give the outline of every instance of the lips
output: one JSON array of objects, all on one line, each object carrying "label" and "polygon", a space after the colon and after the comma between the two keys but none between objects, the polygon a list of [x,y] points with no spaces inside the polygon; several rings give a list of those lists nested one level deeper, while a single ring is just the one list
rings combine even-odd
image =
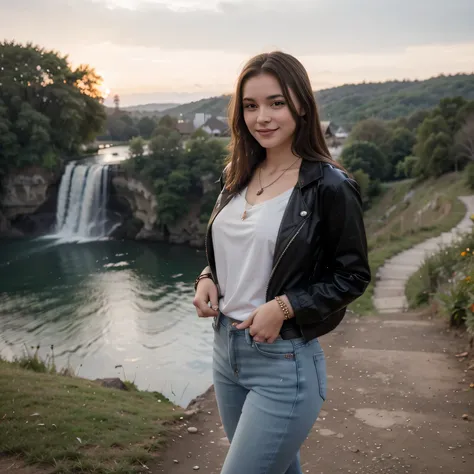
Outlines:
[{"label": "lips", "polygon": [[257,130],[257,134],[258,133],[263,136],[267,136],[272,134],[273,133],[279,129],[260,129],[262,130]]}]

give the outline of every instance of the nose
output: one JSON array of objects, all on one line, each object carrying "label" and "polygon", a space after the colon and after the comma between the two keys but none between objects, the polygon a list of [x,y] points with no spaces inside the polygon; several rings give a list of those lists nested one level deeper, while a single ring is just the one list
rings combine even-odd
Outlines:
[{"label": "nose", "polygon": [[271,120],[271,118],[264,107],[260,107],[259,112],[257,118],[257,123],[262,124],[266,124],[270,122]]}]

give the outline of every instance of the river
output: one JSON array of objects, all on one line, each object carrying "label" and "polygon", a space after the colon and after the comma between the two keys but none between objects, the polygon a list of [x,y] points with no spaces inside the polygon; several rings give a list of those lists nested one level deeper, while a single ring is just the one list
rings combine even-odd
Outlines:
[{"label": "river", "polygon": [[[192,304],[194,279],[205,265],[205,253],[191,248],[148,242],[102,240],[78,242],[68,242],[51,236],[36,239],[0,240],[0,355],[9,359],[24,354],[25,350],[40,345],[40,356],[48,357],[53,346],[56,365],[60,367],[71,366],[79,376],[92,379],[118,376],[135,382],[139,389],[159,391],[178,405],[186,406],[190,400],[207,389],[212,382],[212,319],[198,319]],[[95,160],[105,164],[126,158],[126,147],[101,151]]]}]

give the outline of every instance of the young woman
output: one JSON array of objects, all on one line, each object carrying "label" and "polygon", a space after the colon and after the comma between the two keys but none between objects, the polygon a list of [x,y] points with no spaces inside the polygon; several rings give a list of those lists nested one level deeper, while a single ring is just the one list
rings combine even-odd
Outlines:
[{"label": "young woman", "polygon": [[221,191],[210,219],[206,241],[208,265],[196,280],[194,304],[199,317],[213,317],[215,334],[213,357],[214,385],[219,411],[226,434],[231,444],[221,474],[301,474],[299,450],[317,418],[326,395],[326,372],[325,359],[318,338],[335,328],[343,318],[346,306],[364,292],[370,280],[365,230],[358,186],[330,156],[323,134],[309,78],[302,64],[292,56],[281,52],[257,55],[246,64],[240,76],[230,109],[232,137],[229,160],[221,178]]}]

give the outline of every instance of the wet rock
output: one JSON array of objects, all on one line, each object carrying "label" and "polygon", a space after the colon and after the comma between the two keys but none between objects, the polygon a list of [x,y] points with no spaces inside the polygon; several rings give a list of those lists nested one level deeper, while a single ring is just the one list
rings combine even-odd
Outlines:
[{"label": "wet rock", "polygon": [[198,429],[195,427],[189,427],[188,430],[189,433],[193,433],[193,434],[198,432]]}]

